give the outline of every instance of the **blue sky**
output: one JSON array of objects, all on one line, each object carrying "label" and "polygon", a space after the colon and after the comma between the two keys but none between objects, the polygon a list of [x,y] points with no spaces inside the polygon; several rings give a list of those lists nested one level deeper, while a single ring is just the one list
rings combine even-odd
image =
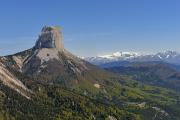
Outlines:
[{"label": "blue sky", "polygon": [[15,53],[32,47],[35,43],[42,27],[45,25],[60,25],[63,31],[64,41],[66,49],[79,56],[91,56],[109,53],[117,51],[122,51],[153,52],[157,52],[167,50],[171,50],[180,51],[180,0],[45,0],[1,0],[0,7],[0,55],[5,55]]}]

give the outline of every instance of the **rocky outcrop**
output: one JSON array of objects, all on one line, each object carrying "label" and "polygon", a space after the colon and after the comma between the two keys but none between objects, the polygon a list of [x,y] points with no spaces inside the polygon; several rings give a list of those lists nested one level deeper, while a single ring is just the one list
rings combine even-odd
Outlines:
[{"label": "rocky outcrop", "polygon": [[21,94],[23,96],[27,98],[28,99],[30,99],[30,95],[32,92],[19,80],[17,80],[19,79],[15,77],[11,72],[6,69],[5,64],[4,66],[1,62],[0,64],[0,82],[1,82],[5,85]]},{"label": "rocky outcrop", "polygon": [[63,41],[62,36],[62,34],[59,27],[55,26],[47,26],[43,27],[43,28],[34,48],[36,49],[45,48],[55,48],[59,51],[63,51],[64,49]]}]

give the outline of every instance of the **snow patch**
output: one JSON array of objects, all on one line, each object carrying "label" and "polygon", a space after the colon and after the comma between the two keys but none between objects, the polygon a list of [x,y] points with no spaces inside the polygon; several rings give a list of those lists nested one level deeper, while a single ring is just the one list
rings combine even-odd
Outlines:
[{"label": "snow patch", "polygon": [[169,58],[170,56],[171,55],[167,55],[166,58]]},{"label": "snow patch", "polygon": [[159,55],[157,56],[161,59],[163,58]]}]

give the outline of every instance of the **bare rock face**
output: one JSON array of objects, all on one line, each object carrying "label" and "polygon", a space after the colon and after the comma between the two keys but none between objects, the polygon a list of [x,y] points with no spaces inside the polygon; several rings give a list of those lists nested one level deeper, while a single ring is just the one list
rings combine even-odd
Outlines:
[{"label": "bare rock face", "polygon": [[54,48],[58,50],[59,51],[63,51],[64,49],[63,41],[62,36],[62,34],[59,27],[53,26],[47,26],[43,27],[43,28],[34,48],[36,49],[45,48]]}]

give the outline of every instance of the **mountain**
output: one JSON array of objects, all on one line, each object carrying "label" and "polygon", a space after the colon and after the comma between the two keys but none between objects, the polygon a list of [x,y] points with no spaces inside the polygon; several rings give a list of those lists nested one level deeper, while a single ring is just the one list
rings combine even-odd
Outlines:
[{"label": "mountain", "polygon": [[124,61],[133,62],[147,62],[154,61],[152,62],[157,61],[155,62],[159,61],[168,63],[178,65],[180,65],[180,54],[178,52],[170,51],[164,51],[166,52],[156,53],[158,54],[143,55],[133,52],[118,52],[111,54],[113,55],[108,55],[93,57],[88,57],[84,59],[96,65],[100,65],[109,63],[114,62],[120,62]]},{"label": "mountain", "polygon": [[141,56],[137,53],[135,52],[115,52],[115,53],[108,55],[99,56],[93,57],[89,57],[83,58],[87,61],[88,61],[93,64],[98,65],[107,63],[111,62],[120,61],[126,61],[139,57],[137,56]]},{"label": "mountain", "polygon": [[156,55],[147,55],[141,56],[135,59],[135,61],[161,61],[172,64],[180,65],[180,61],[179,63],[180,59],[180,54],[178,52],[172,51],[165,51],[165,52],[154,54]]},{"label": "mountain", "polygon": [[[168,119],[177,120],[180,118],[180,106],[179,102],[180,98],[180,94],[176,91],[175,91],[152,85],[144,85],[146,84],[134,80],[129,76],[117,75],[100,68],[75,56],[64,48],[61,28],[54,26],[44,26],[34,46],[27,50],[11,55],[0,57],[0,118],[3,120],[33,120],[78,120],[85,119],[96,120],[106,119],[113,120],[135,120]],[[123,53],[122,56],[131,57],[126,54],[128,53]],[[172,77],[179,76],[176,73],[175,76],[169,76]],[[116,57],[120,54],[115,54]]]},{"label": "mountain", "polygon": [[[104,71],[93,65],[92,65],[85,61],[73,55],[65,49],[64,48],[62,37],[62,33],[59,31],[60,29],[56,27],[49,27],[45,26],[42,30],[37,41],[34,47],[30,49],[16,54],[3,57],[0,59],[2,64],[11,71],[17,71],[24,75],[29,77],[29,79],[31,79],[45,83],[50,84],[57,84],[63,87],[65,87],[71,89],[79,88],[79,90],[83,90],[85,92],[93,91],[92,90],[93,87],[98,85],[101,88],[105,87],[105,82],[106,82],[110,81],[108,79],[112,76],[111,74]],[[97,91],[102,90],[97,88]]]}]

